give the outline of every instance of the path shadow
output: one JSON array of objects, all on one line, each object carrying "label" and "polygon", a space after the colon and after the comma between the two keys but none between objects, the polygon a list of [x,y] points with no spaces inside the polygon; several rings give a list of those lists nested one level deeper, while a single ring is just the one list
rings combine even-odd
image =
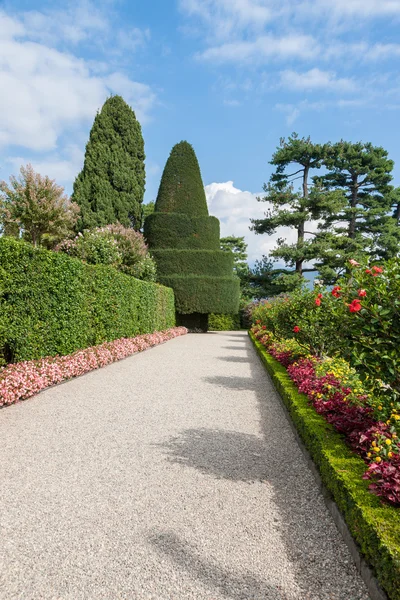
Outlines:
[{"label": "path shadow", "polygon": [[246,482],[265,479],[268,468],[268,454],[265,442],[256,436],[232,431],[215,430],[205,429],[189,429],[182,432],[179,437],[172,438],[163,444],[159,444],[165,451],[170,462],[181,464],[194,468],[204,473],[220,478]]},{"label": "path shadow", "polygon": [[222,357],[218,357],[218,360],[221,360],[227,362],[245,363],[249,363],[250,361],[251,360],[247,357],[246,357],[224,356]]},{"label": "path shadow", "polygon": [[222,349],[232,350],[236,350],[243,351],[247,349],[247,346],[244,344],[240,346],[238,344],[234,346],[222,346]]},{"label": "path shadow", "polygon": [[256,387],[255,383],[251,377],[231,376],[210,376],[203,378],[203,382],[204,381],[208,383],[213,384],[219,387],[224,387],[228,389],[236,390],[240,391],[245,390],[255,391]]},{"label": "path shadow", "polygon": [[255,578],[251,573],[240,575],[225,569],[209,559],[200,556],[199,551],[191,544],[181,539],[174,533],[170,531],[151,533],[148,538],[149,543],[160,553],[166,556],[174,563],[188,572],[191,577],[200,581],[207,586],[226,598],[233,600],[286,600],[285,596],[273,585]]}]

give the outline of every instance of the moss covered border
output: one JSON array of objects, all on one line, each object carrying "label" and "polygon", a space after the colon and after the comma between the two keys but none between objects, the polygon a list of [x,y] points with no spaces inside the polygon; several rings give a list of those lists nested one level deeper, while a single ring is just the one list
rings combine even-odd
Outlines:
[{"label": "moss covered border", "polygon": [[378,581],[391,600],[400,600],[400,511],[383,503],[367,489],[369,482],[362,479],[366,467],[364,461],[347,447],[343,439],[309,403],[306,395],[299,393],[284,367],[269,354],[249,331],[249,336],[284,402],[300,437],[318,469],[322,482],[335,501],[362,555],[371,567]]}]

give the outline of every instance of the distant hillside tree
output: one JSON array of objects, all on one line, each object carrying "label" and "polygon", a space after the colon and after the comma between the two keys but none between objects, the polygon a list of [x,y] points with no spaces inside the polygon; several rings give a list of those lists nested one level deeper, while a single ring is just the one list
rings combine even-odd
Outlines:
[{"label": "distant hillside tree", "polygon": [[125,226],[140,229],[142,222],[142,205],[145,187],[144,143],[140,125],[133,111],[121,96],[112,96],[106,100],[101,110],[95,117],[86,149],[83,169],[75,179],[72,199],[80,205],[81,213],[78,223],[79,230],[112,224],[118,222]]},{"label": "distant hillside tree", "polygon": [[145,236],[156,262],[160,283],[174,288],[178,323],[184,325],[193,330],[208,330],[208,317],[210,313],[238,313],[239,297],[239,279],[233,274],[233,254],[220,249],[219,220],[209,215],[204,188],[196,155],[191,145],[184,141],[174,146],[168,159],[163,173],[155,206],[155,212],[146,218],[144,231]]}]

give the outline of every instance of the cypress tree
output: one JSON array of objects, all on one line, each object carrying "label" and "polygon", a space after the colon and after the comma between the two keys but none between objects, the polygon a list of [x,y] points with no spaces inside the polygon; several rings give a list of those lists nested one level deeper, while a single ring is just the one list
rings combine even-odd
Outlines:
[{"label": "cypress tree", "polygon": [[112,96],[106,100],[101,110],[95,117],[86,149],[83,169],[75,179],[72,198],[81,207],[81,214],[78,223],[78,230],[112,224],[118,222],[125,226],[139,229],[141,225],[142,207],[145,186],[144,145],[140,124],[137,120],[134,112],[120,96]]},{"label": "cypress tree", "polygon": [[144,229],[145,236],[156,261],[160,283],[174,289],[178,323],[192,329],[199,329],[206,331],[208,327],[208,313],[230,314],[237,313],[239,305],[239,280],[233,273],[233,253],[220,250],[220,229],[218,219],[209,215],[200,169],[193,147],[187,141],[182,141],[173,148],[164,169],[155,206],[155,212],[146,218]]}]

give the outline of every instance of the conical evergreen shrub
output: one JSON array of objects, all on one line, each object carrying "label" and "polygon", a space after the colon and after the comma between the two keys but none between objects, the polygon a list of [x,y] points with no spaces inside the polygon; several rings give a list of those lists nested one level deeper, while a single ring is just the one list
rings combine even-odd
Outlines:
[{"label": "conical evergreen shrub", "polygon": [[218,219],[209,215],[200,169],[194,150],[188,142],[182,141],[173,148],[164,169],[155,206],[155,212],[146,218],[144,228],[145,236],[156,262],[160,283],[174,289],[178,323],[192,329],[208,330],[208,313],[237,313],[239,304],[239,280],[233,273],[233,254],[220,250],[220,232]]},{"label": "conical evergreen shrub", "polygon": [[118,222],[125,226],[139,229],[141,225],[142,207],[145,185],[144,144],[140,124],[137,120],[134,112],[120,96],[112,96],[106,100],[101,110],[95,117],[86,149],[83,169],[75,179],[72,198],[80,205],[81,213],[78,225],[79,230],[111,224]]}]

